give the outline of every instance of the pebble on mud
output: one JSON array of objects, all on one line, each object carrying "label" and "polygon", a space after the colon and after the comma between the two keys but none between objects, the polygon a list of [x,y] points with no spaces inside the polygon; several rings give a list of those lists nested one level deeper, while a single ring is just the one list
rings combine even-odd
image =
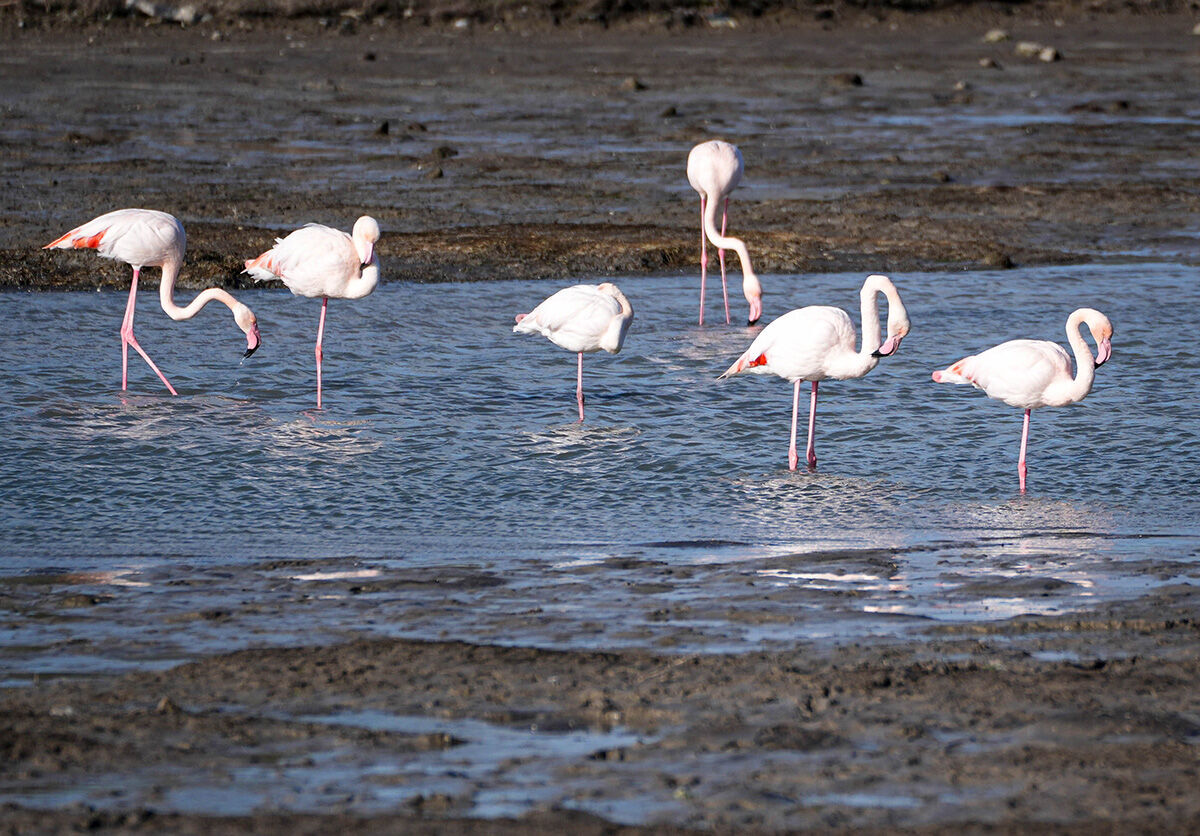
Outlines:
[{"label": "pebble on mud", "polygon": [[627,77],[621,82],[620,89],[624,91],[637,91],[646,90],[646,85],[634,76]]},{"label": "pebble on mud", "polygon": [[863,78],[859,73],[845,72],[828,77],[827,82],[830,86],[841,87],[860,87],[864,85]]},{"label": "pebble on mud", "polygon": [[1001,269],[1010,269],[1015,266],[1014,262],[1009,255],[1000,250],[996,249],[988,252],[981,259],[981,265],[988,268]]},{"label": "pebble on mud", "polygon": [[1009,39],[1010,35],[1006,30],[998,28],[989,30],[982,38],[984,43],[998,43]]},{"label": "pebble on mud", "polygon": [[1001,65],[995,59],[988,57],[979,59],[979,65],[984,68],[995,69],[1003,69]]}]

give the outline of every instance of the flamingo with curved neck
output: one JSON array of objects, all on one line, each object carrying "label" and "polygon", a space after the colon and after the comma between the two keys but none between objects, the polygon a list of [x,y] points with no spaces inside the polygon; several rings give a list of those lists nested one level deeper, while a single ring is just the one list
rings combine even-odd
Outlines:
[{"label": "flamingo with curved neck", "polygon": [[127,389],[128,365],[128,347],[133,346],[174,396],[178,393],[139,344],[133,333],[133,323],[140,269],[148,266],[161,268],[160,299],[164,311],[175,321],[191,319],[209,302],[218,301],[230,308],[237,325],[246,335],[247,347],[243,357],[249,357],[262,344],[256,318],[250,308],[222,289],[213,287],[203,291],[184,308],[173,302],[174,285],[182,266],[186,249],[186,236],[183,226],[174,216],[160,211],[143,209],[123,209],[104,214],[74,229],[47,245],[42,249],[95,249],[101,257],[120,260],[131,266],[133,271],[130,293],[120,333],[122,341],[122,391]]},{"label": "flamingo with curved neck", "polygon": [[[818,382],[826,379],[843,380],[863,377],[877,365],[880,357],[893,355],[910,329],[910,323],[896,286],[884,275],[871,275],[865,281],[860,292],[862,331],[861,349],[855,350],[856,334],[849,315],[841,309],[827,306],[810,306],[790,311],[767,325],[750,346],[717,380],[724,379],[740,373],[774,374],[794,383],[789,469],[795,470],[798,463],[796,442],[800,385],[803,380],[812,382],[806,459],[810,470],[816,470],[814,435]],[[883,294],[888,302],[887,337],[881,339],[878,294]]]},{"label": "flamingo with curved neck", "polygon": [[245,262],[245,271],[256,280],[282,280],[294,295],[323,299],[315,347],[317,386],[317,409],[322,408],[322,371],[324,326],[329,298],[361,299],[373,292],[380,279],[380,266],[375,246],[381,235],[377,220],[364,215],[356,221],[351,234],[320,224],[308,224],[277,241],[271,249]]},{"label": "flamingo with curved neck", "polygon": [[[752,267],[747,247],[741,239],[725,235],[729,195],[738,184],[744,171],[742,152],[735,146],[719,139],[697,144],[688,155],[687,174],[689,182],[700,195],[701,205],[701,283],[699,324],[704,325],[704,294],[708,260],[706,238],[717,246],[721,272],[726,324],[730,322],[724,249],[732,249],[737,253],[743,274],[743,292],[749,304],[748,325],[754,325],[762,315],[762,287]],[[719,205],[723,205],[720,231],[716,226],[716,218]]]},{"label": "flamingo with curved neck", "polygon": [[[1027,471],[1026,456],[1031,410],[1047,406],[1063,406],[1081,401],[1092,389],[1096,369],[1111,357],[1112,324],[1105,315],[1092,308],[1079,308],[1070,315],[1066,324],[1066,333],[1075,358],[1075,373],[1071,369],[1071,358],[1058,344],[1051,341],[1022,339],[1009,341],[955,362],[945,369],[934,371],[931,376],[934,382],[974,385],[989,397],[1024,410],[1023,428],[1018,464],[1020,492],[1025,493]],[[1097,353],[1094,357],[1080,330],[1085,323],[1097,345]]]}]

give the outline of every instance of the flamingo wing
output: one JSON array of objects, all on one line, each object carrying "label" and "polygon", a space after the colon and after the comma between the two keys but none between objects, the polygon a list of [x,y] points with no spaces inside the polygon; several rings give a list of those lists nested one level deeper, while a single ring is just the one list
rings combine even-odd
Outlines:
[{"label": "flamingo wing", "polygon": [[120,260],[135,267],[160,266],[172,254],[181,259],[186,245],[186,236],[181,223],[173,216],[160,211],[141,209],[122,209],[104,214],[72,230],[44,247],[65,249],[94,248],[101,257]]},{"label": "flamingo wing", "polygon": [[1057,382],[1072,379],[1070,356],[1055,342],[1040,340],[1013,340],[1001,344],[951,366],[950,371],[961,376],[990,397],[1016,407],[1033,408],[1046,405],[1044,398],[1047,389]]},{"label": "flamingo wing", "polygon": [[830,361],[839,349],[846,347],[853,353],[855,335],[853,325],[848,315],[839,308],[827,306],[810,306],[790,311],[772,322],[756,337],[748,349],[719,379],[743,372],[775,374],[791,381],[824,379],[828,376]]},{"label": "flamingo wing", "polygon": [[592,285],[582,284],[560,290],[542,302],[512,329],[518,333],[541,333],[557,345],[572,351],[587,352],[598,350],[600,340],[614,317],[620,314],[621,308],[617,300]]},{"label": "flamingo wing", "polygon": [[294,294],[308,297],[339,296],[347,284],[361,273],[360,260],[350,236],[339,230],[317,224],[309,224],[278,240],[274,247],[246,264],[246,270],[256,281],[276,279],[282,280]]}]

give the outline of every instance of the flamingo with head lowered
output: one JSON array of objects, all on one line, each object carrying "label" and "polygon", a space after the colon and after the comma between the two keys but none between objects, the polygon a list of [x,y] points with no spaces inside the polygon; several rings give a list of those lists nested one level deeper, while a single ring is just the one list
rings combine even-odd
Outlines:
[{"label": "flamingo with head lowered", "polygon": [[[893,355],[911,328],[907,312],[893,283],[883,275],[870,275],[860,291],[862,328],[861,349],[855,350],[856,335],[849,315],[841,309],[827,306],[810,306],[790,311],[773,321],[760,332],[749,348],[718,379],[724,379],[740,373],[774,374],[794,383],[789,468],[795,470],[798,463],[796,442],[800,385],[803,380],[812,382],[806,459],[810,470],[815,470],[817,462],[814,441],[816,404],[819,380],[843,380],[863,377],[877,365],[880,357]],[[881,341],[878,300],[880,292],[888,299],[887,338]]]},{"label": "flamingo with head lowered", "polygon": [[317,384],[317,409],[322,408],[322,370],[324,325],[329,298],[359,299],[371,294],[379,282],[380,266],[375,246],[380,237],[380,228],[374,218],[363,216],[356,221],[351,234],[319,224],[309,224],[276,241],[275,246],[255,258],[245,261],[245,271],[256,280],[282,280],[295,296],[322,297],[322,303],[315,348]]},{"label": "flamingo with head lowered", "polygon": [[606,282],[599,285],[582,284],[562,289],[549,297],[527,314],[517,314],[513,332],[524,334],[540,333],[556,345],[577,353],[577,401],[580,424],[584,419],[584,399],[582,385],[583,354],[603,350],[613,354],[619,353],[634,314],[630,302],[614,284]]},{"label": "flamingo with head lowered", "polygon": [[[979,354],[966,357],[941,370],[932,372],[933,382],[969,384],[983,391],[989,397],[1025,410],[1018,465],[1020,492],[1025,493],[1027,471],[1026,456],[1031,409],[1049,406],[1061,406],[1079,402],[1091,391],[1096,369],[1111,357],[1112,324],[1105,315],[1094,309],[1080,307],[1070,315],[1066,324],[1068,340],[1074,352],[1076,371],[1072,374],[1070,356],[1053,341],[1021,339],[1004,342]],[[1085,323],[1097,344],[1097,355],[1093,356],[1080,330]]]},{"label": "flamingo with head lowered", "polygon": [[143,267],[161,267],[160,300],[162,308],[175,321],[193,318],[207,303],[216,300],[229,307],[238,326],[246,335],[247,345],[244,357],[248,357],[262,344],[256,318],[249,308],[223,289],[210,287],[199,294],[184,308],[173,302],[174,285],[183,262],[186,248],[186,236],[182,224],[172,215],[159,211],[143,209],[124,209],[110,212],[79,226],[47,245],[42,249],[95,249],[100,256],[120,260],[133,268],[132,284],[120,333],[122,342],[122,390],[127,389],[128,348],[132,345],[174,396],[178,393],[133,336],[133,323],[139,276]]},{"label": "flamingo with head lowered", "polygon": [[[744,170],[742,154],[736,146],[718,139],[697,144],[688,155],[687,174],[690,185],[701,195],[701,283],[699,324],[704,325],[704,294],[708,260],[706,238],[718,247],[718,254],[721,268],[726,324],[730,322],[724,250],[733,249],[737,252],[743,275],[743,292],[749,304],[748,325],[754,325],[762,315],[762,287],[752,267],[747,247],[741,239],[725,236],[729,195],[740,181]],[[718,233],[715,222],[718,204],[722,205],[722,225]]]}]

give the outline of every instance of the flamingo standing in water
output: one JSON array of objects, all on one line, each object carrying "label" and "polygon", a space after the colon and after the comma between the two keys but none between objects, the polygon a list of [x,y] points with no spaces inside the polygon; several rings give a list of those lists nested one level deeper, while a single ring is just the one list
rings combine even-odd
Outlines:
[{"label": "flamingo standing in water", "polygon": [[[816,468],[814,437],[818,382],[827,379],[843,380],[863,377],[876,366],[880,357],[893,354],[911,328],[905,308],[893,283],[883,275],[870,275],[861,290],[862,343],[859,352],[854,349],[856,335],[849,315],[841,309],[827,306],[810,306],[790,311],[767,325],[742,355],[718,379],[724,379],[743,372],[774,374],[795,383],[788,468],[795,471],[798,461],[796,442],[800,381],[811,381],[811,395],[808,431],[807,461],[810,471]],[[887,338],[881,343],[877,294],[883,293],[888,301]]]},{"label": "flamingo standing in water", "polygon": [[159,211],[143,209],[123,209],[104,214],[74,229],[47,245],[42,249],[95,249],[101,257],[121,260],[133,268],[132,284],[120,333],[122,342],[122,390],[127,390],[128,347],[132,345],[174,396],[178,393],[134,337],[133,324],[139,276],[143,267],[161,267],[160,300],[162,308],[175,321],[192,319],[207,303],[216,300],[229,307],[239,328],[246,334],[247,347],[243,357],[249,357],[262,344],[256,318],[249,308],[223,289],[210,287],[199,294],[184,308],[173,302],[174,285],[183,262],[186,248],[186,236],[182,224],[172,215]]},{"label": "flamingo standing in water", "polygon": [[317,409],[322,408],[322,370],[324,325],[329,298],[360,299],[372,293],[378,283],[380,267],[375,247],[380,235],[378,223],[370,216],[362,216],[356,221],[351,234],[319,224],[309,224],[276,241],[273,248],[245,262],[245,270],[255,281],[281,279],[294,295],[312,298],[321,297],[322,303],[315,348],[317,383]]},{"label": "flamingo standing in water", "polygon": [[[736,146],[718,139],[697,144],[688,155],[687,174],[690,185],[700,194],[701,208],[701,283],[699,324],[704,325],[704,293],[708,262],[706,236],[717,246],[721,269],[726,325],[730,322],[724,249],[733,249],[737,252],[743,274],[743,292],[749,304],[748,325],[754,325],[762,315],[762,286],[752,268],[746,245],[740,239],[725,236],[729,195],[740,181],[744,170],[742,154]],[[716,229],[715,221],[718,206],[723,200],[721,232]]]},{"label": "flamingo standing in water", "polygon": [[[1058,344],[1050,341],[1021,339],[1004,342],[981,353],[963,358],[945,369],[932,372],[933,381],[942,383],[971,384],[989,397],[1025,410],[1018,465],[1020,492],[1026,492],[1026,455],[1031,409],[1049,406],[1063,406],[1081,401],[1092,389],[1096,369],[1111,357],[1112,324],[1106,316],[1094,309],[1080,307],[1070,315],[1066,324],[1068,340],[1075,354],[1076,371],[1072,376],[1070,356]],[[1094,358],[1079,329],[1085,323],[1097,344],[1097,354]]]},{"label": "flamingo standing in water", "polygon": [[580,424],[584,419],[584,399],[582,385],[583,354],[603,350],[613,354],[619,353],[634,314],[631,304],[614,284],[605,282],[599,285],[582,284],[562,289],[549,297],[527,314],[517,314],[513,332],[523,334],[540,333],[554,343],[578,354],[577,397]]}]

